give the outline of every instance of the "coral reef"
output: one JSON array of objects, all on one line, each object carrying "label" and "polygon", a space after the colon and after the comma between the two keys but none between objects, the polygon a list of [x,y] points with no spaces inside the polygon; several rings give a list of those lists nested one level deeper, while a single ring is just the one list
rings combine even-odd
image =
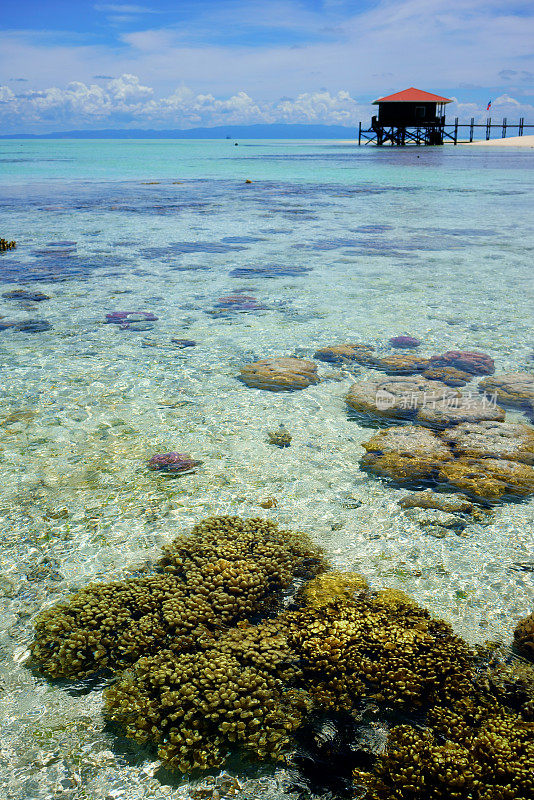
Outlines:
[{"label": "coral reef", "polygon": [[421,341],[414,337],[407,335],[400,335],[389,339],[389,343],[392,347],[399,348],[415,348],[421,345]]},{"label": "coral reef", "polygon": [[304,585],[297,596],[307,608],[319,608],[336,600],[353,598],[356,594],[360,594],[368,589],[368,584],[364,577],[358,573],[350,572],[340,572],[331,570],[321,574]]},{"label": "coral reef", "polygon": [[149,460],[147,465],[150,470],[174,473],[179,473],[183,474],[192,472],[195,468],[203,463],[202,461],[193,459],[188,455],[174,452],[153,455]]},{"label": "coral reef", "polygon": [[264,310],[266,307],[258,302],[256,297],[239,294],[235,294],[222,297],[219,298],[215,305],[215,308],[225,309],[233,311],[239,311]]},{"label": "coral reef", "polygon": [[302,266],[274,266],[264,267],[239,267],[232,270],[229,274],[232,277],[246,278],[248,277],[275,278],[288,276],[295,277],[303,275],[311,271],[311,268]]},{"label": "coral reef", "polygon": [[1,238],[0,239],[0,252],[11,250],[16,248],[16,241],[11,241]]},{"label": "coral reef", "polygon": [[[190,535],[179,535],[165,550],[156,573],[110,583],[94,584],[38,615],[32,661],[53,678],[81,678],[104,669],[120,673],[104,692],[106,717],[137,743],[154,745],[164,766],[185,772],[219,766],[237,748],[252,758],[282,760],[299,765],[299,741],[304,741],[309,758],[344,762],[344,776],[353,773],[354,793],[364,788],[371,800],[528,800],[534,788],[534,768],[532,675],[469,645],[399,590],[370,591],[361,574],[328,572],[321,553],[303,536],[286,531],[265,520],[215,516],[199,523]],[[304,579],[290,610],[282,610],[282,593],[295,577]],[[384,750],[364,718],[382,720],[381,738],[389,737]]]},{"label": "coral reef", "polygon": [[372,594],[361,594],[355,598],[335,597],[326,605],[304,607],[301,611],[288,614],[288,636],[291,647],[299,656],[305,687],[316,706],[324,709],[351,710],[363,698],[400,710],[428,707],[436,703],[451,703],[469,692],[473,676],[473,657],[469,648],[446,623],[432,619],[427,611],[420,608],[402,593],[389,590]]},{"label": "coral reef", "polygon": [[438,509],[431,509],[413,508],[406,510],[406,517],[412,521],[418,524],[423,531],[437,538],[443,538],[448,535],[451,531],[458,535],[462,535],[467,523],[465,518],[452,513],[442,511]]},{"label": "coral reef", "polygon": [[46,331],[52,328],[52,324],[45,320],[40,320],[28,319],[30,320],[18,321],[0,320],[0,330],[10,329],[16,331],[32,333]]},{"label": "coral reef", "polygon": [[296,358],[287,357],[275,359],[264,359],[244,366],[240,372],[240,378],[247,386],[272,391],[289,391],[306,388],[311,385],[319,383],[316,365],[312,361]]},{"label": "coral reef", "polygon": [[451,725],[438,731],[436,736],[431,730],[421,730],[404,724],[392,728],[388,738],[386,754],[378,760],[373,772],[354,770],[355,785],[366,789],[365,800],[502,800],[528,800],[534,791],[534,748],[533,739],[534,725],[501,708],[482,711],[473,702],[470,709],[475,719],[470,720],[454,711],[442,715]]},{"label": "coral reef", "polygon": [[105,323],[119,325],[122,330],[143,330],[152,328],[151,323],[159,319],[152,312],[136,311],[130,311],[126,312],[118,311],[107,313]]},{"label": "coral reef", "polygon": [[334,345],[321,348],[315,352],[314,357],[319,360],[332,363],[349,363],[353,362],[362,365],[370,366],[375,364],[375,358],[373,355],[374,347],[363,344],[345,344],[341,345]]},{"label": "coral reef", "polygon": [[430,365],[432,368],[437,367],[452,367],[476,375],[490,375],[494,373],[495,369],[494,361],[487,354],[475,351],[449,351],[441,355],[432,356],[430,359]]},{"label": "coral reef", "polygon": [[514,643],[518,651],[534,661],[534,612],[522,620],[517,625],[514,632]]}]

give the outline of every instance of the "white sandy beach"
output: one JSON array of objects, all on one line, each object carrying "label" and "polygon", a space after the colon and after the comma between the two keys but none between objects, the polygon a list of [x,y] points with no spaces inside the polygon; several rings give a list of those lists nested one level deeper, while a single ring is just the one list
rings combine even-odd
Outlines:
[{"label": "white sandy beach", "polygon": [[505,138],[477,141],[471,143],[467,142],[461,143],[471,146],[519,147],[532,148],[534,147],[534,135],[525,135],[519,136]]}]

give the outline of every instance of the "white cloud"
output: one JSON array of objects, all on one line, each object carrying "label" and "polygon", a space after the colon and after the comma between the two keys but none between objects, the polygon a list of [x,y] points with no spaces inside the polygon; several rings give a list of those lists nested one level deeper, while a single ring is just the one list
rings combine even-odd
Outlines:
[{"label": "white cloud", "polygon": [[118,78],[110,80],[107,86],[107,91],[116,101],[124,103],[133,103],[141,101],[153,95],[154,91],[151,87],[141,85],[139,78],[131,74],[124,74]]},{"label": "white cloud", "polygon": [[[63,88],[55,86],[42,90],[25,92],[17,95],[7,86],[0,87],[0,102],[6,131],[30,130],[103,127],[180,128],[234,124],[275,123],[301,123],[334,124],[356,127],[359,120],[370,121],[372,110],[370,105],[360,103],[345,89],[332,92],[327,90],[300,93],[294,98],[283,97],[272,101],[260,101],[243,90],[226,97],[217,97],[211,92],[197,92],[183,85],[159,98],[152,87],[144,85],[136,75],[125,74],[107,81],[103,86],[73,80]],[[534,118],[534,109],[506,93],[494,99],[492,109],[494,115],[508,116],[511,123],[521,117]],[[460,103],[455,99],[448,109],[449,118],[458,115],[466,122],[473,116],[478,119],[486,118],[485,107],[474,103]]]},{"label": "white cloud", "polygon": [[5,86],[0,86],[0,103],[13,103],[15,96],[13,92],[9,87]]},{"label": "white cloud", "polygon": [[46,121],[50,124],[90,125],[115,124],[119,121],[124,125],[186,128],[207,125],[285,122],[339,124],[355,125],[361,113],[367,113],[347,91],[303,93],[292,99],[285,98],[272,102],[257,103],[246,91],[239,91],[226,98],[217,98],[211,93],[197,93],[185,86],[178,87],[165,97],[155,98],[153,88],[142,84],[136,75],[126,74],[109,81],[103,86],[75,81],[68,83],[65,88],[51,87],[44,90],[26,92],[17,96],[7,87],[0,87],[0,100],[3,104],[3,119],[12,127],[18,124]]},{"label": "white cloud", "polygon": [[94,6],[95,10],[100,11],[122,14],[128,14],[126,15],[134,14],[155,13],[159,13],[158,10],[133,4],[95,4]]}]

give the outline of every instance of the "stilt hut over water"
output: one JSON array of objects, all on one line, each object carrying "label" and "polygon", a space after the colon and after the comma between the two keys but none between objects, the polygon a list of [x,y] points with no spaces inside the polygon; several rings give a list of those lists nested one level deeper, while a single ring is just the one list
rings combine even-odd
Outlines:
[{"label": "stilt hut over water", "polygon": [[405,90],[375,100],[373,105],[378,105],[378,115],[372,117],[371,128],[363,131],[360,124],[359,144],[363,137],[366,141],[374,141],[378,146],[389,142],[394,145],[404,145],[410,143],[421,145],[443,145],[445,122],[445,106],[451,99],[411,87]]}]

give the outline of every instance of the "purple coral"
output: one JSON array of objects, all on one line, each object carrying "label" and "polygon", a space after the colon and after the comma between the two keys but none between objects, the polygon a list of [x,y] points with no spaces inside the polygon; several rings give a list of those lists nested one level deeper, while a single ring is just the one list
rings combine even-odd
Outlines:
[{"label": "purple coral", "polygon": [[183,473],[191,472],[203,462],[193,459],[188,455],[175,452],[156,454],[151,457],[148,462],[148,468],[155,471],[160,471],[178,473],[185,474]]}]

